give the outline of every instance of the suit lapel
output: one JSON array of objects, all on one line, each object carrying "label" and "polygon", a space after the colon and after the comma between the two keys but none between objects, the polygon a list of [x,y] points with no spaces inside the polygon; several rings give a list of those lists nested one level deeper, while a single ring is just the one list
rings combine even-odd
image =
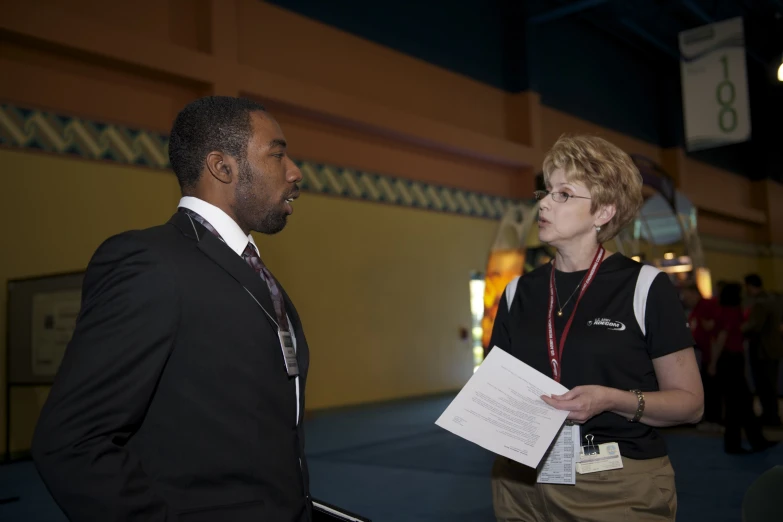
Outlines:
[{"label": "suit lapel", "polygon": [[257,303],[267,312],[264,316],[272,327],[277,331],[277,325],[267,314],[274,318],[275,314],[274,308],[268,287],[261,277],[254,272],[240,256],[208,230],[195,220],[191,221],[188,216],[180,212],[174,215],[170,221],[185,235],[197,241],[197,248],[224,270],[251,294],[248,299],[254,298]]}]

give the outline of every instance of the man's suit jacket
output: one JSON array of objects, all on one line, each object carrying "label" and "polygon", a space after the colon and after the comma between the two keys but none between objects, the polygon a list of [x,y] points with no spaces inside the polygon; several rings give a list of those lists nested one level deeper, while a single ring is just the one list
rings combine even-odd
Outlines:
[{"label": "man's suit jacket", "polygon": [[32,447],[34,461],[51,494],[72,521],[112,521],[309,521],[311,512],[302,420],[309,353],[299,316],[286,294],[286,307],[295,331],[300,375],[299,424],[297,428],[296,381],[288,377],[276,328],[258,304],[276,317],[267,284],[236,253],[198,223],[177,212],[166,225],[117,235],[101,245],[88,266],[83,287],[82,308],[74,333],[37,426]]}]

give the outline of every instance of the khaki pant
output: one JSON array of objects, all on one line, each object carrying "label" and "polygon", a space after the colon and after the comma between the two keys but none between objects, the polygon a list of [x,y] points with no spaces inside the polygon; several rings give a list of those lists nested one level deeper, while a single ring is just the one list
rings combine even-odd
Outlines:
[{"label": "khaki pant", "polygon": [[492,472],[492,487],[494,511],[498,522],[616,522],[671,521],[675,520],[677,505],[674,472],[668,457],[640,460],[622,458],[624,468],[576,476],[576,485],[536,484],[536,470],[499,456],[495,461]]}]

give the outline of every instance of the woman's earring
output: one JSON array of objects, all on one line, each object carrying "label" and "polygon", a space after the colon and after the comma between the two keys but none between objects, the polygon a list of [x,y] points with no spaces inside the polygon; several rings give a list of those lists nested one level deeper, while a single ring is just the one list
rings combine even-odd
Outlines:
[{"label": "woman's earring", "polygon": [[601,228],[601,226],[597,226],[595,227],[596,231],[596,232],[600,232]]}]

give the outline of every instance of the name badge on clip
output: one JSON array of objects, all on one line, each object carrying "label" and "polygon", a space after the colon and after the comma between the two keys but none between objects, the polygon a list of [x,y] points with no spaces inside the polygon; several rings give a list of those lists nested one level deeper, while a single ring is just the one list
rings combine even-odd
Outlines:
[{"label": "name badge on clip", "polygon": [[623,464],[620,451],[619,446],[616,442],[611,442],[597,445],[593,443],[594,437],[590,433],[584,437],[587,441],[587,445],[581,447],[579,460],[576,465],[576,472],[580,474],[585,474],[623,468]]},{"label": "name badge on clip", "polygon": [[286,370],[289,377],[294,377],[299,375],[298,364],[297,358],[292,336],[290,332],[278,330],[278,335],[283,353]]},{"label": "name badge on clip", "polygon": [[543,484],[576,485],[575,471],[580,449],[579,437],[580,427],[571,423],[566,423],[561,430],[545,457],[544,462],[537,472],[537,482]]}]

